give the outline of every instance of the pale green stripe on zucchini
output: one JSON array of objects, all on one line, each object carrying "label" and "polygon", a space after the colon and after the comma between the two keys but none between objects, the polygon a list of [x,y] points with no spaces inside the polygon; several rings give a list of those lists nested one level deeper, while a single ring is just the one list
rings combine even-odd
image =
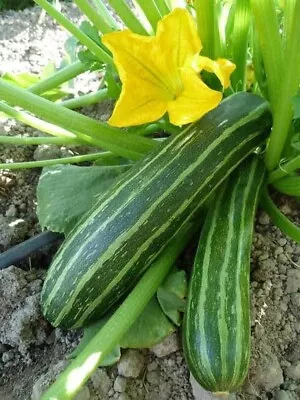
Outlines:
[{"label": "pale green stripe on zucchini", "polygon": [[185,356],[190,369],[198,382],[209,391],[218,392],[231,392],[236,390],[243,382],[247,374],[250,354],[250,323],[249,308],[250,258],[255,214],[261,190],[265,177],[265,168],[261,159],[254,154],[246,160],[231,174],[229,178],[216,192],[215,197],[210,206],[201,235],[190,282],[189,293],[183,328],[184,348]]},{"label": "pale green stripe on zucchini", "polygon": [[68,237],[53,261],[43,288],[42,301],[44,314],[55,326],[76,327],[83,325],[102,314],[131,289],[143,272],[159,254],[188,218],[192,216],[215,188],[246,156],[266,138],[271,126],[271,118],[268,105],[259,97],[241,92],[223,101],[219,107],[206,115],[201,121],[192,125],[176,136],[170,138],[155,149],[144,159],[135,164],[129,172],[125,174],[115,186],[101,197],[92,210],[86,214]]}]

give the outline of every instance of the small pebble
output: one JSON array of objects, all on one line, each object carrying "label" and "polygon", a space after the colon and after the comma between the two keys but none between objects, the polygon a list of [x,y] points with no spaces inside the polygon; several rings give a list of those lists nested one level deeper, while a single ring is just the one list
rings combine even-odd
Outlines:
[{"label": "small pebble", "polygon": [[114,386],[114,390],[117,392],[122,393],[126,391],[127,381],[126,379],[120,376],[119,376],[115,379]]},{"label": "small pebble", "polygon": [[296,380],[300,379],[300,361],[294,362],[291,366],[286,369],[286,376],[291,379]]},{"label": "small pebble", "polygon": [[178,339],[176,333],[174,333],[169,336],[162,342],[152,348],[151,351],[159,358],[164,357],[175,352],[179,349]]},{"label": "small pebble", "polygon": [[126,377],[130,377],[137,378],[141,373],[144,367],[145,362],[145,358],[143,354],[137,350],[133,350],[129,349],[123,354],[119,363],[118,364],[118,373],[123,376]]}]

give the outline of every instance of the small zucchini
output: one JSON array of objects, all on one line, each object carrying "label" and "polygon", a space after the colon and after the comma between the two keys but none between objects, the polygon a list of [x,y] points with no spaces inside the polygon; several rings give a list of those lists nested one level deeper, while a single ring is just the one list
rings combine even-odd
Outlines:
[{"label": "small zucchini", "polygon": [[250,258],[254,221],[260,193],[265,176],[265,167],[259,156],[253,155],[245,160],[230,176],[228,180],[218,189],[209,209],[202,231],[191,277],[187,305],[183,327],[184,352],[187,363],[196,380],[206,389],[213,392],[233,392],[242,384],[247,374],[250,355],[250,321],[249,310]]}]

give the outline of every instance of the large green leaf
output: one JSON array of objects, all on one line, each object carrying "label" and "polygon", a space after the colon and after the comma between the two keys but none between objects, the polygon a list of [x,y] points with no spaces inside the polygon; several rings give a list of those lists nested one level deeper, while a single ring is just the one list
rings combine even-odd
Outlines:
[{"label": "large green leaf", "polygon": [[122,339],[120,344],[122,348],[150,348],[159,343],[175,330],[175,326],[170,322],[162,310],[156,297],[153,297],[143,312]]},{"label": "large green leaf", "polygon": [[168,317],[175,325],[180,326],[181,322],[181,313],[184,311],[185,303],[184,297],[185,299],[187,292],[187,281],[185,272],[182,270],[177,270],[175,269],[166,279],[162,286],[157,290],[157,296],[159,303],[161,307],[164,312]]},{"label": "large green leaf", "polygon": [[112,186],[118,176],[130,168],[128,165],[116,166],[103,166],[81,167],[70,165],[56,165],[56,166],[44,169],[40,177],[37,189],[37,214],[41,227],[57,232],[68,233],[84,213],[93,206],[98,197],[104,193],[108,188]]},{"label": "large green leaf", "polygon": [[[56,71],[55,65],[53,63],[49,63],[41,72],[39,75],[26,72],[22,73],[15,74],[7,73],[2,76],[3,79],[20,87],[26,89],[42,80],[47,78],[54,74]],[[66,85],[63,87],[58,87],[48,91],[42,94],[43,97],[49,100],[54,101],[58,100],[63,98],[70,93],[69,90],[66,90]]]}]

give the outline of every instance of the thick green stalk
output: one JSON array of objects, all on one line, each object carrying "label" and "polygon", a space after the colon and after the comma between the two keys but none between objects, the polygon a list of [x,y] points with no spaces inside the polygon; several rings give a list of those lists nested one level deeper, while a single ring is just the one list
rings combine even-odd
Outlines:
[{"label": "thick green stalk", "polygon": [[156,5],[154,0],[135,0],[135,1],[138,5],[146,17],[150,24],[154,32],[156,31],[157,24],[160,19],[161,19],[161,15]]},{"label": "thick green stalk", "polygon": [[115,29],[109,25],[102,16],[101,14],[97,14],[99,13],[89,4],[88,0],[74,0],[75,3],[78,7],[86,16],[98,30],[100,32],[104,34],[107,33],[111,32]]},{"label": "thick green stalk", "polygon": [[71,138],[76,139],[76,135],[68,130],[64,129],[35,117],[22,111],[15,110],[14,108],[0,101],[0,112],[3,112],[14,119],[32,127],[45,133],[55,136],[63,138]]},{"label": "thick green stalk", "polygon": [[104,326],[86,346],[82,351],[57,380],[46,392],[40,400],[68,400],[73,399],[109,352],[119,343],[121,339],[142,312],[161,284],[169,272],[177,258],[184,248],[190,239],[193,233],[193,228],[189,225],[182,229],[161,255],[146,272],[134,289]]},{"label": "thick green stalk", "polygon": [[79,132],[96,140],[101,144],[103,148],[126,158],[134,160],[141,158],[146,153],[156,145],[153,140],[141,137],[133,136],[126,134],[120,129],[111,127],[105,124],[53,103],[50,101],[28,92],[27,91],[0,79],[0,98],[8,102],[12,105],[21,107],[29,111],[51,123],[59,126],[76,134]]},{"label": "thick green stalk", "polygon": [[295,241],[300,242],[300,228],[293,223],[282,213],[280,211],[276,206],[269,195],[267,188],[264,188],[261,200],[261,204],[262,206],[270,217],[275,225],[285,234]]},{"label": "thick green stalk", "polygon": [[80,108],[86,106],[92,105],[108,99],[110,98],[108,91],[108,89],[101,89],[101,90],[74,98],[62,101],[59,105],[66,107],[70,109]]},{"label": "thick green stalk", "polygon": [[281,165],[277,169],[270,173],[268,179],[268,183],[272,183],[292,173],[298,169],[300,169],[300,156],[297,156],[291,160]]},{"label": "thick green stalk", "polygon": [[285,0],[284,5],[284,16],[283,37],[283,47],[286,51],[288,40],[291,34],[292,23],[295,11],[295,8],[296,0]]},{"label": "thick green stalk", "polygon": [[77,145],[81,143],[75,139],[68,138],[48,137],[35,137],[15,136],[0,136],[0,143],[2,144],[21,145],[57,145],[61,146],[70,145]]},{"label": "thick green stalk", "polygon": [[56,72],[51,76],[36,83],[27,88],[29,92],[40,95],[48,91],[58,87],[62,84],[76,77],[89,69],[87,65],[83,64],[81,61],[77,61]]},{"label": "thick green stalk", "polygon": [[143,26],[139,20],[134,14],[131,9],[128,5],[125,0],[108,0],[108,2],[111,6],[116,12],[127,28],[138,34],[144,35],[148,35],[148,33],[144,26]]},{"label": "thick green stalk", "polygon": [[107,153],[99,152],[101,153],[97,153],[82,155],[67,157],[55,159],[36,161],[23,162],[9,163],[0,163],[0,169],[6,169],[13,170],[18,169],[41,168],[53,165],[62,164],[71,164],[97,160],[102,157],[102,155]]},{"label": "thick green stalk", "polygon": [[119,30],[120,28],[119,24],[117,22],[111,14],[105,5],[102,1],[103,0],[92,0],[94,5],[98,12],[106,22],[109,26],[110,26],[115,30]]},{"label": "thick green stalk", "polygon": [[283,66],[283,52],[282,45],[274,0],[250,0],[250,2],[254,16],[255,22],[255,28],[257,32],[258,38],[263,59],[267,78],[269,98],[272,110],[275,111],[277,102],[281,94],[281,83],[283,76],[282,72]]},{"label": "thick green stalk", "polygon": [[170,13],[170,9],[168,3],[167,5],[167,0],[156,0],[156,5],[162,17]]},{"label": "thick green stalk", "polygon": [[219,33],[218,20],[218,6],[215,0],[195,0],[196,16],[199,36],[200,36],[203,47],[202,54],[213,59],[220,57],[221,51],[220,37]]},{"label": "thick green stalk", "polygon": [[248,44],[249,32],[251,17],[251,13],[250,4],[249,0],[237,0],[235,6],[234,25],[232,35],[232,50],[233,60],[236,65],[236,69],[233,73],[231,79],[232,85],[235,91],[246,91],[246,76],[247,58]]},{"label": "thick green stalk", "polygon": [[63,27],[68,31],[76,38],[78,39],[80,43],[87,47],[98,59],[104,63],[113,64],[112,57],[100,47],[81,30],[67,18],[54,7],[46,0],[33,0],[40,6],[54,19]]},{"label": "thick green stalk", "polygon": [[274,120],[269,142],[267,147],[266,156],[266,163],[267,167],[271,172],[279,164],[288,136],[293,116],[292,97],[295,96],[298,90],[300,81],[300,53],[299,49],[300,27],[299,19],[300,13],[300,0],[296,0],[293,17],[291,24],[290,34],[288,38],[286,51],[285,52],[285,61],[282,75],[280,77],[281,80],[279,98],[275,104],[274,112],[273,116]]}]

